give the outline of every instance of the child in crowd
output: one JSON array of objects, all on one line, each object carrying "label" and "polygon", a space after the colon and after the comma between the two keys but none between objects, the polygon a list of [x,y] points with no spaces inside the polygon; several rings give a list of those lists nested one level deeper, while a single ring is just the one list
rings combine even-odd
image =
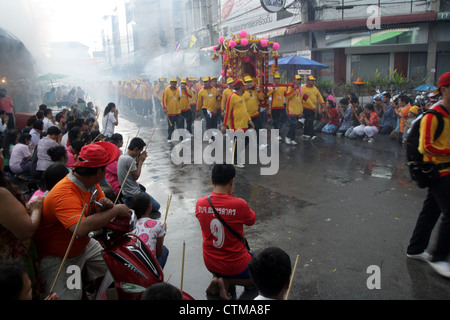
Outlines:
[{"label": "child in crowd", "polygon": [[337,131],[339,127],[339,114],[337,110],[336,111],[336,106],[335,102],[331,100],[327,100],[326,103],[326,114],[328,121],[326,125],[322,128],[322,132],[328,135],[334,135]]},{"label": "child in crowd", "polygon": [[163,269],[167,260],[169,250],[163,245],[166,232],[166,225],[154,219],[160,218],[154,215],[161,214],[158,212],[152,212],[152,206],[150,196],[144,192],[134,195],[131,201],[130,207],[135,213],[138,219],[135,228],[132,232],[140,238],[149,248],[161,267]]},{"label": "child in crowd", "polygon": [[291,271],[291,261],[289,255],[283,250],[277,247],[270,247],[265,249],[253,258],[248,265],[250,275],[252,279],[259,291],[259,295],[254,300],[282,300],[286,291],[288,290],[289,286]]},{"label": "child in crowd", "polygon": [[405,123],[405,129],[403,137],[403,144],[405,144],[411,128],[412,126],[412,124],[417,117],[419,112],[419,107],[417,106],[412,106],[409,110],[408,114],[408,118]]},{"label": "child in crowd", "polygon": [[180,290],[174,286],[168,283],[164,282],[154,284],[146,289],[142,295],[141,300],[182,300],[182,294]]}]

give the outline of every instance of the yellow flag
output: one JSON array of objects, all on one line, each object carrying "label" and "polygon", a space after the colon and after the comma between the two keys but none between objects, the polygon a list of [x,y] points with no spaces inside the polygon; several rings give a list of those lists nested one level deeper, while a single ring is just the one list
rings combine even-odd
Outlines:
[{"label": "yellow flag", "polygon": [[190,48],[194,45],[197,40],[197,39],[192,33],[190,43]]}]

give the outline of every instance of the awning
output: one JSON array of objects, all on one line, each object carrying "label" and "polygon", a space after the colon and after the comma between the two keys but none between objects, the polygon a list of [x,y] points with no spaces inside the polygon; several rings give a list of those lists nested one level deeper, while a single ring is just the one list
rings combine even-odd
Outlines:
[{"label": "awning", "polygon": [[[292,34],[311,31],[323,30],[327,31],[332,30],[345,30],[352,29],[367,28],[367,17],[362,19],[350,19],[340,20],[318,21],[314,21],[302,24],[293,25],[286,28],[286,34]],[[422,12],[424,13],[407,14],[403,15],[383,16],[380,17],[380,22],[381,26],[396,25],[402,24],[426,22],[437,21],[438,17],[438,12]]]},{"label": "awning", "polygon": [[282,27],[284,28],[280,28],[265,32],[256,34],[254,35],[258,38],[263,38],[270,39],[276,37],[281,36],[286,34],[287,27]]},{"label": "awning", "polygon": [[351,45],[354,46],[370,46],[370,45],[379,43],[393,38],[398,36],[402,34],[407,31],[392,31],[390,32],[385,32],[378,34],[374,34],[369,37],[369,38],[361,40]]}]

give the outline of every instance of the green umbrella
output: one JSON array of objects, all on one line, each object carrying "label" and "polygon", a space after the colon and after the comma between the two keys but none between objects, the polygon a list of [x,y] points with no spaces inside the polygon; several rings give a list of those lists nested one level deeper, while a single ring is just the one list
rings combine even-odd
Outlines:
[{"label": "green umbrella", "polygon": [[65,78],[69,76],[68,75],[52,73],[48,73],[43,75],[42,75],[36,78],[35,80],[40,81],[49,80],[51,83],[52,85],[52,80]]}]

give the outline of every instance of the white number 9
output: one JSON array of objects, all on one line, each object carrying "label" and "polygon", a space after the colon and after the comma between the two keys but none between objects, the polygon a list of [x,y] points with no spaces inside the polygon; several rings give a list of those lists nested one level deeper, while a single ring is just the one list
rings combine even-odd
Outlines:
[{"label": "white number 9", "polygon": [[210,228],[212,235],[218,240],[213,240],[213,243],[214,247],[219,248],[221,248],[223,246],[224,242],[224,235],[225,237],[223,226],[221,222],[217,219],[213,219],[210,224]]}]

